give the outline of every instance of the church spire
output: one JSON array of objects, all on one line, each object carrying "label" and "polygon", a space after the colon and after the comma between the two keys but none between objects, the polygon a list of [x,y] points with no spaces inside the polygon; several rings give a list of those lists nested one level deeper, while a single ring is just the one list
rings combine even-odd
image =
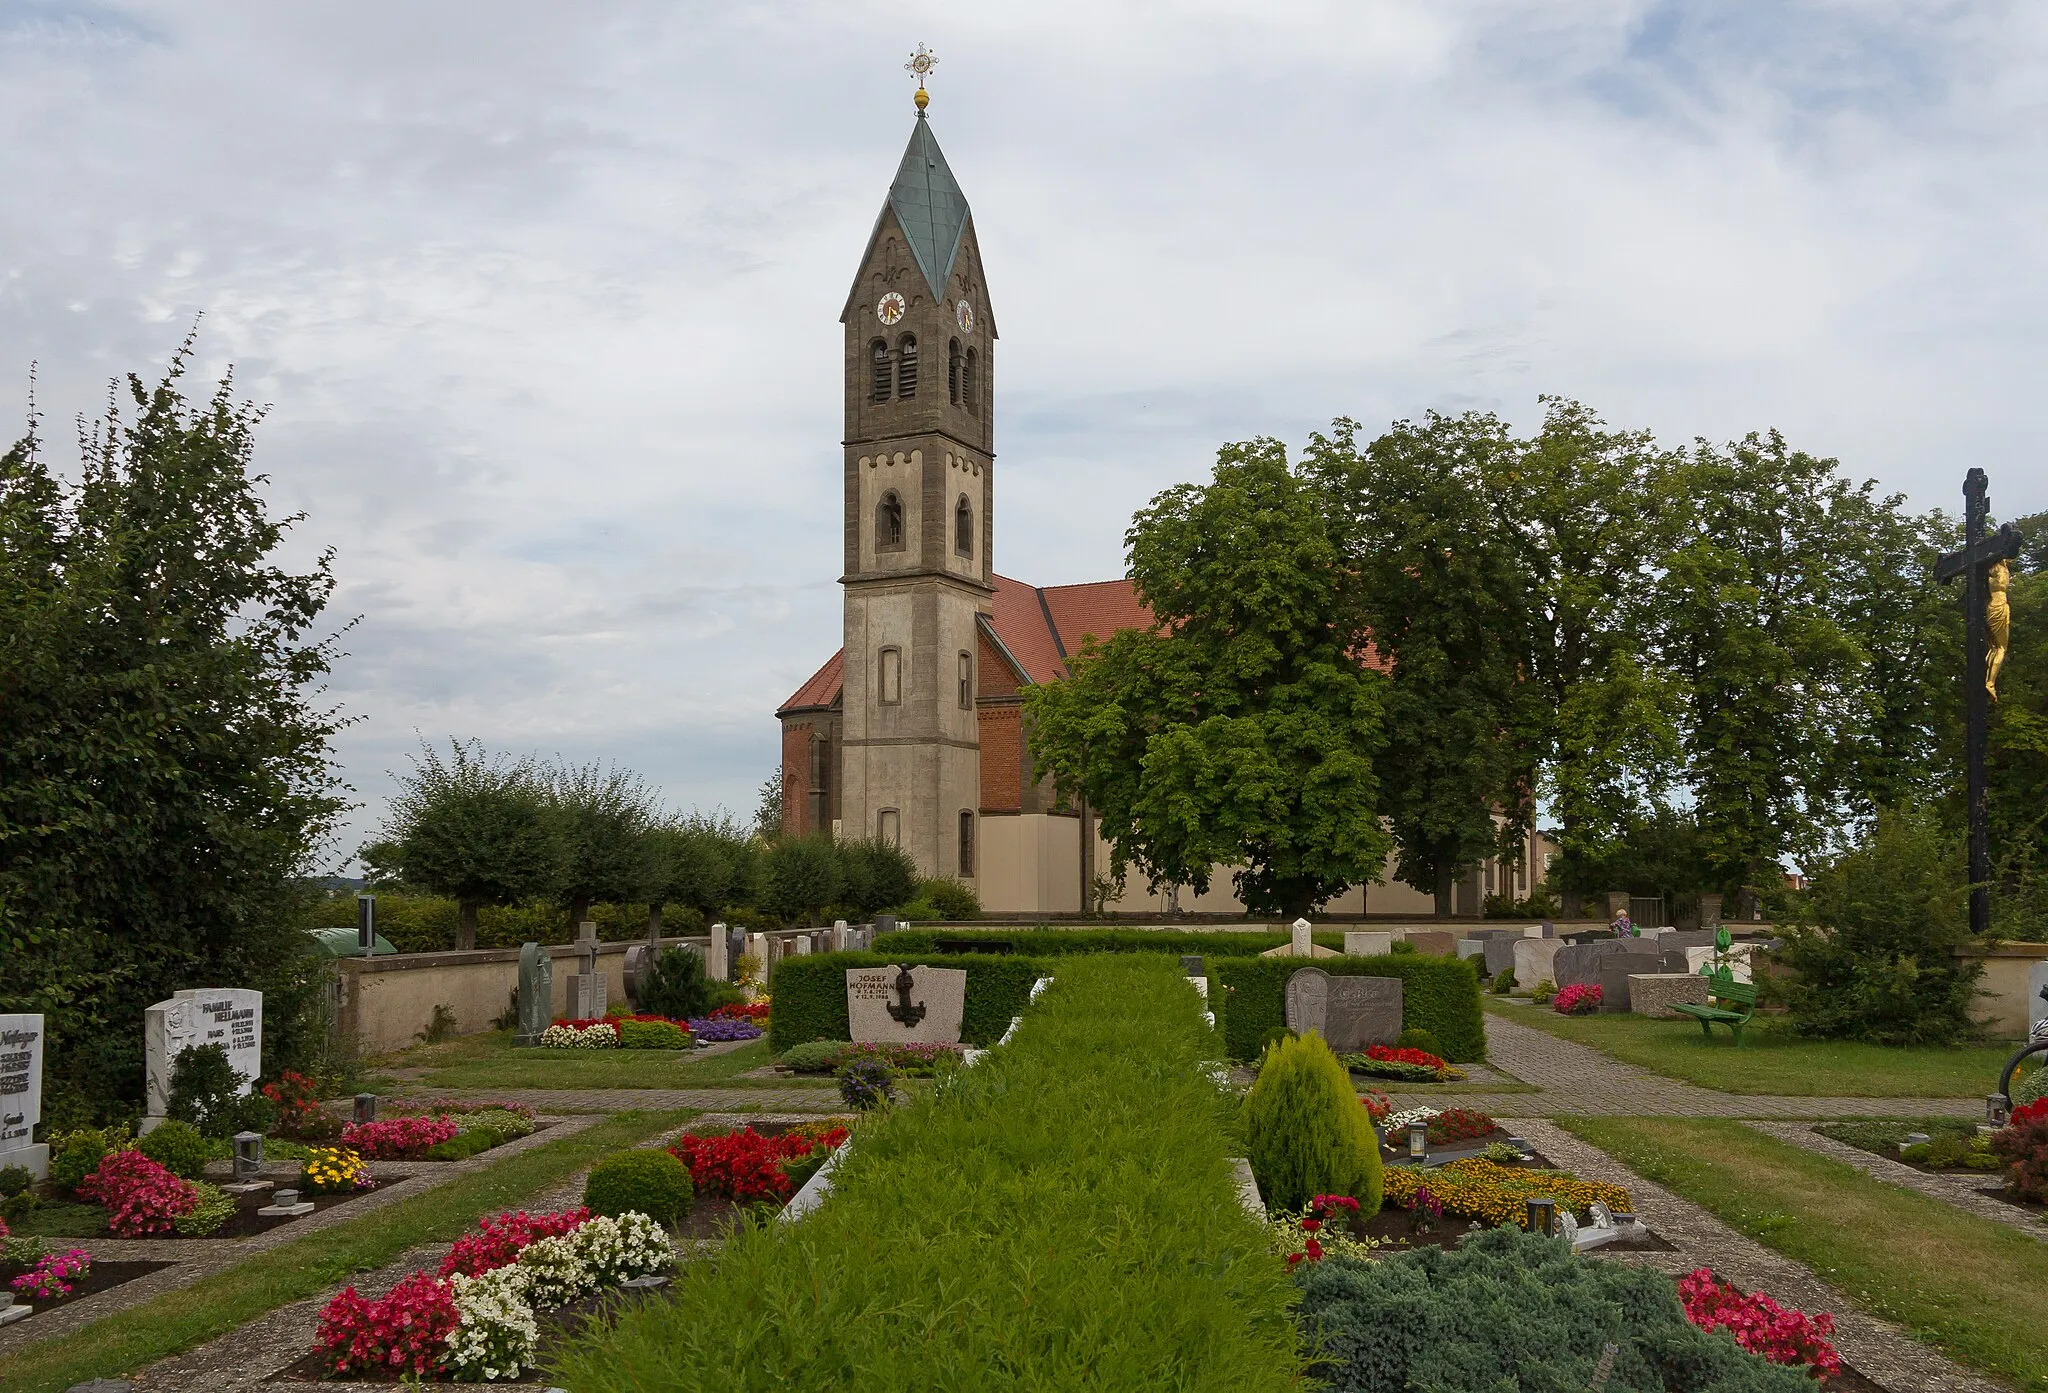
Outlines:
[{"label": "church spire", "polygon": [[926,116],[929,98],[923,82],[939,60],[921,44],[906,67],[920,81],[914,99],[917,110],[916,123],[889,195],[889,202],[935,299],[941,300],[970,215],[968,205],[932,133]]}]

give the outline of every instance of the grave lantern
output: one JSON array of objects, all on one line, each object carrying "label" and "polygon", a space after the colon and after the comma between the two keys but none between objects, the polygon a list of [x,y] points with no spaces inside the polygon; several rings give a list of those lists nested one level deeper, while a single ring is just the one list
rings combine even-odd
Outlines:
[{"label": "grave lantern", "polygon": [[1527,1200],[1526,1228],[1528,1232],[1541,1234],[1546,1237],[1554,1237],[1556,1232],[1556,1201],[1550,1198],[1531,1198]]},{"label": "grave lantern", "polygon": [[1986,1123],[1993,1127],[2004,1127],[2010,1120],[2010,1099],[2005,1093],[1994,1093],[1986,1096]]},{"label": "grave lantern", "polygon": [[1407,1129],[1408,1135],[1408,1153],[1410,1158],[1418,1161],[1426,1158],[1427,1146],[1427,1120],[1418,1119],[1410,1122]]},{"label": "grave lantern", "polygon": [[376,1121],[378,1097],[375,1093],[359,1093],[355,1096],[354,1107],[354,1120],[357,1125],[363,1125]]},{"label": "grave lantern", "polygon": [[233,1137],[234,1153],[233,1162],[236,1181],[244,1183],[256,1180],[259,1176],[263,1165],[263,1135],[253,1131],[242,1131]]}]

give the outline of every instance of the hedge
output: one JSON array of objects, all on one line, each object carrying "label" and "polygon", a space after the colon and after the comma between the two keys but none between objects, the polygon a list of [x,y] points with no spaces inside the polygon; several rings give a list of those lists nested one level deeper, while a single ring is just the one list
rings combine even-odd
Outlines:
[{"label": "hedge", "polygon": [[[1291,934],[1280,931],[1223,931],[1208,933],[1180,930],[1083,929],[1069,930],[1037,928],[1008,931],[993,929],[960,930],[936,929],[899,930],[877,936],[873,951],[897,954],[933,954],[941,952],[938,944],[944,941],[989,941],[1010,943],[1017,954],[1042,957],[1076,954],[1151,952],[1176,955],[1200,955],[1206,958],[1252,956],[1291,942]],[[1314,943],[1342,952],[1343,931],[1311,932]]]},{"label": "hedge", "polygon": [[1435,1037],[1443,1057],[1452,1062],[1481,1061],[1485,1056],[1484,1020],[1476,960],[1407,953],[1382,956],[1315,959],[1308,962],[1291,958],[1231,958],[1206,963],[1213,1000],[1221,1000],[1219,1014],[1229,1056],[1240,1059],[1256,1059],[1266,1033],[1285,1024],[1285,984],[1292,973],[1309,964],[1334,975],[1368,975],[1403,979],[1403,1029],[1425,1028]]},{"label": "hedge", "polygon": [[[909,953],[845,952],[786,958],[776,963],[771,972],[770,1048],[776,1055],[795,1045],[815,1040],[849,1040],[851,1036],[844,974],[847,969],[901,964],[914,965],[938,955]],[[977,1046],[993,1045],[1028,1004],[1030,988],[1038,977],[1052,974],[1052,967],[1038,960],[1006,955],[979,955],[944,958],[945,967],[966,969],[969,974],[963,1014],[962,1042]]]},{"label": "hedge", "polygon": [[850,1393],[861,1388],[1175,1390],[1181,1393],[1280,1393],[1303,1388],[1298,1331],[1289,1314],[1292,1285],[1263,1225],[1241,1206],[1231,1182],[1233,1100],[1204,1074],[1219,1047],[1171,961],[1131,955],[1062,961],[1056,985],[1031,1008],[1017,1037],[929,1098],[863,1119],[822,1206],[795,1223],[737,1226],[710,1262],[683,1263],[666,1292],[620,1309],[614,1327],[588,1321],[547,1365],[548,1382],[573,1389],[717,1388],[732,1393]]}]

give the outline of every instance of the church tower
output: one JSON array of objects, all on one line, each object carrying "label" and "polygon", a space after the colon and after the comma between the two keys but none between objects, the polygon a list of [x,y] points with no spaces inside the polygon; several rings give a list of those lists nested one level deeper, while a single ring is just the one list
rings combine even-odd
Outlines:
[{"label": "church tower", "polygon": [[912,855],[922,873],[975,881],[979,858],[980,754],[976,701],[979,624],[993,611],[993,348],[995,336],[970,209],[932,134],[921,84],[913,131],[843,311],[845,346],[843,719],[840,750],[839,835],[890,839]]}]

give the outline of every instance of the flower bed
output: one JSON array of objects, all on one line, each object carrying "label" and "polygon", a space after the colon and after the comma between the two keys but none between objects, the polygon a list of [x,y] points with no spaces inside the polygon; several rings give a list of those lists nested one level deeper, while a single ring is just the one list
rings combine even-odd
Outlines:
[{"label": "flower bed", "polygon": [[714,1015],[692,1019],[688,1024],[692,1035],[701,1044],[758,1039],[765,1033],[761,1026],[743,1018]]},{"label": "flower bed", "polygon": [[1533,1198],[1553,1198],[1561,1208],[1583,1216],[1597,1200],[1615,1212],[1633,1212],[1632,1200],[1624,1187],[1605,1182],[1580,1180],[1567,1172],[1516,1168],[1478,1157],[1469,1157],[1429,1170],[1405,1166],[1390,1166],[1384,1174],[1384,1202],[1403,1208],[1413,1208],[1418,1192],[1426,1188],[1446,1215],[1479,1220],[1482,1224],[1526,1226],[1526,1202]]},{"label": "flower bed", "polygon": [[643,1214],[629,1212],[613,1219],[578,1210],[554,1214],[506,1213],[480,1224],[479,1232],[458,1241],[438,1275],[415,1271],[380,1299],[366,1300],[350,1286],[323,1310],[315,1343],[317,1361],[331,1375],[402,1375],[476,1382],[516,1379],[535,1362],[539,1339],[538,1310],[563,1306],[642,1275],[665,1271],[674,1263],[671,1244],[660,1226]]},{"label": "flower bed", "polygon": [[61,1252],[45,1253],[35,1260],[24,1273],[12,1279],[8,1286],[19,1299],[45,1303],[71,1295],[93,1266],[91,1254],[82,1248],[71,1248]]},{"label": "flower bed", "polygon": [[790,1174],[790,1164],[836,1149],[850,1135],[845,1127],[835,1126],[821,1130],[814,1126],[793,1128],[777,1136],[762,1135],[749,1127],[739,1132],[706,1136],[684,1133],[668,1150],[690,1169],[691,1179],[699,1193],[725,1197],[741,1204],[785,1201],[797,1187]]},{"label": "flower bed", "polygon": [[46,1239],[30,1236],[4,1237],[5,1225],[0,1223],[0,1288],[12,1293],[17,1303],[32,1306],[38,1314],[164,1269],[171,1264],[160,1262],[99,1262],[87,1250],[69,1245],[56,1249]]},{"label": "flower bed", "polygon": [[710,1017],[716,1019],[741,1019],[763,1026],[769,1021],[771,1012],[771,1001],[765,997],[753,1001],[729,1003],[712,1011]]},{"label": "flower bed", "polygon": [[1596,1013],[1602,1008],[1603,988],[1596,984],[1572,984],[1559,989],[1552,1001],[1552,1009],[1565,1015],[1582,1015]]},{"label": "flower bed", "polygon": [[343,1129],[340,1140],[343,1148],[355,1150],[363,1158],[378,1160],[420,1160],[429,1149],[451,1139],[457,1134],[458,1124],[441,1117],[411,1116],[389,1118],[362,1124],[351,1124]]},{"label": "flower bed", "polygon": [[943,1043],[909,1044],[834,1042],[816,1041],[794,1047],[778,1062],[796,1073],[833,1073],[846,1064],[865,1059],[878,1059],[896,1073],[911,1076],[928,1076],[964,1058],[964,1046]]},{"label": "flower bed", "polygon": [[1786,1309],[1762,1293],[1744,1294],[1731,1284],[1717,1280],[1711,1270],[1701,1267],[1678,1281],[1678,1294],[1688,1320],[1703,1330],[1727,1329],[1741,1348],[1777,1364],[1809,1368],[1821,1378],[1841,1374],[1842,1362],[1827,1337],[1833,1333],[1834,1321],[1828,1312],[1810,1317],[1799,1311]]},{"label": "flower bed", "polygon": [[586,1022],[558,1021],[550,1025],[540,1036],[538,1043],[542,1048],[569,1049],[593,1049],[616,1048],[619,1044],[618,1028],[605,1019]]},{"label": "flower bed", "polygon": [[175,1220],[194,1213],[200,1206],[200,1193],[195,1184],[179,1179],[159,1164],[135,1150],[117,1150],[103,1157],[95,1171],[76,1186],[76,1194],[99,1203],[107,1210],[109,1231],[119,1238],[138,1238],[175,1232]]},{"label": "flower bed", "polygon": [[301,1169],[300,1188],[308,1193],[332,1195],[361,1193],[374,1188],[375,1181],[361,1154],[348,1147],[317,1147],[310,1149]]},{"label": "flower bed", "polygon": [[1461,1081],[1467,1078],[1465,1071],[1449,1064],[1438,1055],[1419,1049],[1372,1045],[1365,1052],[1344,1054],[1339,1058],[1351,1072],[1399,1081],[1416,1082],[1444,1082]]}]

